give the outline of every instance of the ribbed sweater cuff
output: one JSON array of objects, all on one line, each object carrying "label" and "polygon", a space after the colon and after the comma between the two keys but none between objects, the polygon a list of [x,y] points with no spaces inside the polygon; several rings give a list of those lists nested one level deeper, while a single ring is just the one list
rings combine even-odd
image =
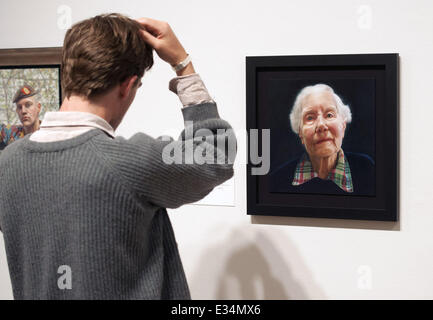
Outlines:
[{"label": "ribbed sweater cuff", "polygon": [[182,109],[183,117],[184,117],[184,121],[195,121],[193,122],[200,121],[210,119],[220,118],[220,117],[218,113],[217,107],[215,103],[202,103],[204,104],[200,104],[186,107]]}]

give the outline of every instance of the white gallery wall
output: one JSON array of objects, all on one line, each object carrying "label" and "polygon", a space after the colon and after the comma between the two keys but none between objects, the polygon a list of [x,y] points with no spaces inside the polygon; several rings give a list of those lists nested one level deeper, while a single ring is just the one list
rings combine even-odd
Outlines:
[{"label": "white gallery wall", "polygon": [[[180,2],[175,0],[87,1],[31,1],[0,1],[0,48],[16,48],[61,46],[67,25],[100,13],[119,12],[135,18],[142,16],[168,21],[193,59],[194,66],[203,79],[211,95],[218,104],[221,117],[229,121],[238,133],[240,144],[235,170],[235,206],[188,205],[175,210],[169,210],[193,299],[392,299],[433,298],[433,171],[431,166],[433,155],[433,80],[433,1],[429,0],[307,0],[231,1],[189,0]],[[275,217],[252,217],[246,215],[245,82],[245,57],[258,55],[347,54],[358,53],[400,53],[400,222],[393,223]],[[176,96],[168,90],[168,82],[175,75],[168,65],[157,59],[155,66],[144,78],[143,85],[117,133],[127,137],[140,130],[156,137],[166,133],[176,136],[182,128],[181,106]],[[13,299],[2,237],[0,237],[0,299]]]}]

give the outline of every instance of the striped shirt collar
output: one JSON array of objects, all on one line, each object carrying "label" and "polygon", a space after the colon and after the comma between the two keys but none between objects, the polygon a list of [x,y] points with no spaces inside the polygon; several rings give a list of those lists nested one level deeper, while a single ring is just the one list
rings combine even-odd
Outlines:
[{"label": "striped shirt collar", "polygon": [[108,122],[104,119],[94,114],[85,112],[62,112],[56,111],[58,112],[47,112],[44,117],[44,119],[41,124],[41,129],[45,128],[60,127],[81,127],[98,128],[104,131],[112,137],[114,137],[114,130]]},{"label": "striped shirt collar", "polygon": [[[336,167],[330,171],[326,179],[332,181],[343,190],[347,192],[353,192],[353,186],[350,168],[347,160],[342,149],[341,149],[337,156],[338,158]],[[308,155],[305,153],[301,158],[297,165],[292,183],[292,185],[297,186],[302,184],[314,178],[318,178],[318,174],[314,170],[311,162]]]}]

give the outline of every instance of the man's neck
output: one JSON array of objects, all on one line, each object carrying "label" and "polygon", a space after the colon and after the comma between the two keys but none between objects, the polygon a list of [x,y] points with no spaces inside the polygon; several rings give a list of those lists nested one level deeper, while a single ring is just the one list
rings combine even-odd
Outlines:
[{"label": "man's neck", "polygon": [[96,99],[91,101],[85,98],[78,96],[73,95],[68,98],[65,98],[63,102],[59,111],[62,112],[85,112],[94,114],[104,119],[115,129],[113,121],[115,119],[115,115],[113,111],[117,108],[109,102],[111,101],[105,97],[101,99]]}]

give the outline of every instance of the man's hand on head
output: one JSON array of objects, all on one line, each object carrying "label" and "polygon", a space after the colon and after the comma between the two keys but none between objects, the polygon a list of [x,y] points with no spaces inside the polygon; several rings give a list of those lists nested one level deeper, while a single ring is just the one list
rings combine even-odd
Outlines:
[{"label": "man's hand on head", "polygon": [[[145,41],[154,48],[160,58],[173,66],[177,65],[187,57],[187,53],[167,22],[156,20],[149,18],[140,18],[136,20],[143,26],[141,33]],[[177,72],[177,76],[195,73],[191,62],[187,67]]]}]

